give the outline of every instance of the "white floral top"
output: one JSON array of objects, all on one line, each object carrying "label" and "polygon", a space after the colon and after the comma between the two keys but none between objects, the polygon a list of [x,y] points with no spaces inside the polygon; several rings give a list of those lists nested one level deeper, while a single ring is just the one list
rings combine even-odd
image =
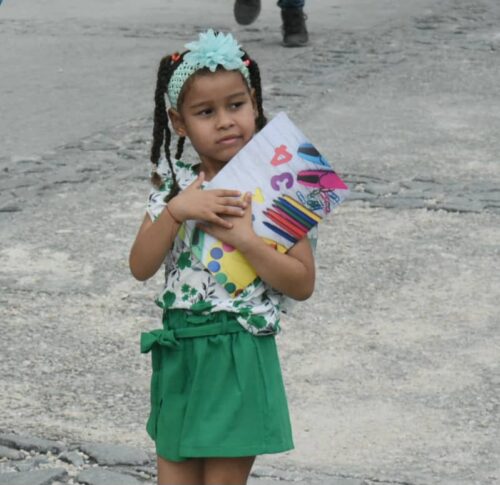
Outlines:
[{"label": "white floral top", "polygon": [[[237,314],[237,320],[247,331],[258,336],[280,333],[280,313],[289,309],[293,301],[268,285],[258,278],[236,297],[232,298],[222,285],[218,283],[209,271],[192,253],[183,240],[178,235],[174,242],[173,248],[165,259],[165,287],[155,301],[163,309],[171,308],[188,310],[196,314],[205,315],[210,312],[225,311]],[[164,199],[169,193],[172,182],[171,172],[166,159],[161,159],[157,171],[164,183],[159,187],[151,190],[147,205],[147,212],[154,222],[166,206]],[[175,161],[175,172],[178,183],[182,191],[196,179],[195,166],[179,161]],[[313,228],[308,235],[314,250],[316,245],[317,235],[317,228]]]}]

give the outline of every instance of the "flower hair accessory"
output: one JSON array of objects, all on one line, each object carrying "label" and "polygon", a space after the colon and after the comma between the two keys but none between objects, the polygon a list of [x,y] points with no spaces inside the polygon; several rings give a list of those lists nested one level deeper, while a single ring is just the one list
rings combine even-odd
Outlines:
[{"label": "flower hair accessory", "polygon": [[199,39],[184,46],[189,50],[184,55],[182,62],[178,65],[172,75],[168,85],[167,92],[170,103],[173,108],[177,108],[178,97],[186,80],[197,71],[204,68],[208,68],[211,72],[215,72],[218,66],[222,66],[225,70],[238,70],[241,72],[249,86],[251,85],[248,64],[242,60],[244,54],[237,42],[231,34],[216,33],[210,28],[207,32],[199,34]]}]

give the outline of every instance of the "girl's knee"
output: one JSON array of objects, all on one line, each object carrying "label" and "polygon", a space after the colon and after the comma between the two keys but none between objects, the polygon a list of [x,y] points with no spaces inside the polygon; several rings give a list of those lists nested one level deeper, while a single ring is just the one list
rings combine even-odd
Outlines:
[{"label": "girl's knee", "polygon": [[157,459],[157,485],[203,485],[203,459],[196,458],[190,459],[180,462],[173,462],[158,456]]},{"label": "girl's knee", "polygon": [[204,478],[203,485],[246,485],[249,475],[255,459],[255,456],[247,456],[249,457],[226,458],[206,458],[204,461]]}]

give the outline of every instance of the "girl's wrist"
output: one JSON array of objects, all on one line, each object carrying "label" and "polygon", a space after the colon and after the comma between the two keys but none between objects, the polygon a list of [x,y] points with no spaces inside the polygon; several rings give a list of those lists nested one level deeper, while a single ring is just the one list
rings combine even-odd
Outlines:
[{"label": "girl's wrist", "polygon": [[177,205],[176,200],[177,200],[177,196],[170,200],[166,207],[166,209],[170,216],[176,223],[180,225],[184,222],[183,217],[179,216],[175,206]]},{"label": "girl's wrist", "polygon": [[244,255],[256,248],[262,240],[253,230],[250,236],[245,238],[243,243],[238,245],[238,250]]},{"label": "girl's wrist", "polygon": [[172,220],[179,225],[183,224],[182,223],[182,221],[181,221],[172,213],[171,209],[170,209],[167,204],[166,208],[165,208],[169,215]]}]

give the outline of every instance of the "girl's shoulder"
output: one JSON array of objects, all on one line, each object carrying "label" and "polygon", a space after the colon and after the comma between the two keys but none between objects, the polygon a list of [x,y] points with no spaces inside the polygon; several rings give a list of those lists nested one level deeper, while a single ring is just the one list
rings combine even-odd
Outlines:
[{"label": "girl's shoulder", "polygon": [[[158,186],[151,187],[148,198],[146,210],[153,221],[155,220],[166,206],[165,198],[169,195],[173,185],[173,178],[172,171],[166,159],[162,158],[154,171],[159,175],[161,181]],[[196,172],[197,166],[180,160],[174,160],[173,166],[177,182],[182,191],[195,180],[197,176]]]},{"label": "girl's shoulder", "polygon": [[[181,189],[185,189],[189,185],[197,178],[197,169],[198,165],[180,160],[176,160],[172,162],[176,179]],[[165,191],[169,191],[173,181],[172,171],[166,159],[162,158],[159,162],[155,172],[159,175],[163,182],[164,187],[160,187]]]}]

